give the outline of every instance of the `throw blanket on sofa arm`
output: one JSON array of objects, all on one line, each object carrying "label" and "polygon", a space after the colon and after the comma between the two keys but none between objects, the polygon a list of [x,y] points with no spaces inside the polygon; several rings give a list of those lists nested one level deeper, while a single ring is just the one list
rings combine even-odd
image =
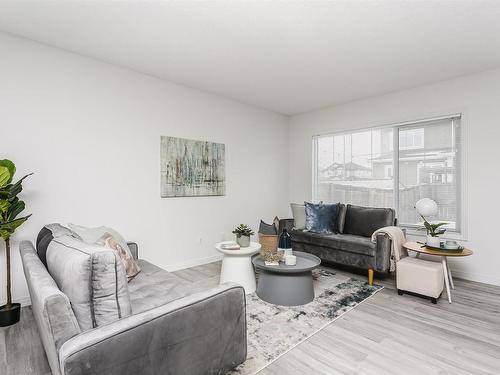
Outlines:
[{"label": "throw blanket on sofa arm", "polygon": [[388,235],[391,240],[390,272],[394,272],[396,268],[395,264],[401,259],[408,256],[408,251],[402,246],[406,241],[405,235],[402,229],[398,227],[394,226],[387,226],[377,230],[373,233],[371,238],[372,242],[376,243],[376,238],[378,233],[383,233]]}]

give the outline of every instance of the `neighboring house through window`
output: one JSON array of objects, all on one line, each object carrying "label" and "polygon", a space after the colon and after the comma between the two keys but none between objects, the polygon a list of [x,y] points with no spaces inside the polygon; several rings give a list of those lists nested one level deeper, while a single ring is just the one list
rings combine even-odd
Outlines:
[{"label": "neighboring house through window", "polygon": [[415,212],[414,205],[417,200],[426,197],[436,200],[439,207],[439,215],[435,220],[448,222],[447,230],[461,232],[460,204],[461,200],[461,161],[460,114],[431,120],[410,122],[404,124],[316,136],[313,139],[314,153],[313,168],[313,197],[314,201],[342,202],[365,206],[386,207],[396,208],[399,224],[410,227],[421,225],[422,220]]}]

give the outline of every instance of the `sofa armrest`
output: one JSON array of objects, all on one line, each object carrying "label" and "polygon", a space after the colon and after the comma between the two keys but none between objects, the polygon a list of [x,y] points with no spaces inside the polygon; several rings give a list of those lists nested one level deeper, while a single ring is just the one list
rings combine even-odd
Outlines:
[{"label": "sofa armrest", "polygon": [[59,350],[59,360],[62,375],[89,375],[101,374],[114,375],[141,374],[222,374],[246,360],[247,349],[246,332],[245,294],[243,288],[236,284],[228,283],[178,299],[169,303],[139,314],[133,315],[83,333],[67,341]]},{"label": "sofa armrest", "polygon": [[376,269],[374,270],[384,272],[389,271],[390,267],[390,262],[392,241],[389,236],[385,233],[377,233],[376,238],[376,252],[375,257]]},{"label": "sofa armrest", "polygon": [[30,241],[21,241],[19,246],[22,262],[31,300],[33,316],[38,327],[39,335],[43,344],[51,370],[55,374],[59,374],[59,369],[57,353],[58,349],[69,339],[81,333],[81,331],[72,309],[68,297],[60,291],[58,287],[39,258],[33,245]]},{"label": "sofa armrest", "polygon": [[134,259],[137,260],[138,258],[138,244],[134,242],[127,242],[127,244],[131,252]]}]

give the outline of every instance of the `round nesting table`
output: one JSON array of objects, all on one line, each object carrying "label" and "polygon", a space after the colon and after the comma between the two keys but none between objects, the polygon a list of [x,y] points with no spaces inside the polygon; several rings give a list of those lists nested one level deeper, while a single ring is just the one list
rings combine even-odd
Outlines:
[{"label": "round nesting table", "polygon": [[266,265],[264,259],[259,255],[252,256],[252,262],[256,268],[260,270],[257,289],[257,295],[264,301],[278,305],[289,306],[303,305],[311,302],[314,298],[312,271],[320,265],[321,261],[319,258],[309,253],[294,251],[293,253],[297,258],[297,264],[294,266],[288,266],[281,263],[277,266]]},{"label": "round nesting table", "polygon": [[220,278],[220,283],[229,282],[234,282],[243,286],[246,294],[253,293],[256,289],[255,275],[251,260],[251,256],[258,252],[262,246],[259,243],[251,242],[249,247],[242,247],[238,250],[221,249],[221,245],[228,243],[234,243],[234,241],[225,241],[216,244],[215,248],[224,255],[223,257]]},{"label": "round nesting table", "polygon": [[450,287],[451,285],[451,289],[455,289],[452,276],[451,271],[448,265],[447,257],[461,257],[473,255],[473,251],[465,247],[462,251],[447,250],[443,250],[435,249],[427,247],[423,244],[415,242],[406,242],[402,246],[408,250],[416,252],[416,256],[419,257],[420,254],[423,254],[441,257],[441,262],[443,267],[445,283],[446,290],[449,303],[452,303]]}]

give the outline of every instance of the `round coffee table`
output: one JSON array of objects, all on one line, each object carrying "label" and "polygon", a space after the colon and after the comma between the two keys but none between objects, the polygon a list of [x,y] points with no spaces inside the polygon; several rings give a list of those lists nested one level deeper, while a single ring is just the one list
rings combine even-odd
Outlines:
[{"label": "round coffee table", "polygon": [[234,241],[225,241],[216,244],[215,248],[224,255],[223,257],[220,278],[220,283],[229,282],[234,282],[243,286],[246,294],[253,293],[256,289],[255,273],[251,261],[251,256],[260,250],[261,246],[259,243],[251,242],[249,247],[242,247],[238,250],[221,249],[221,245],[227,243],[234,243]]},{"label": "round coffee table", "polygon": [[294,251],[293,253],[297,258],[297,264],[294,266],[288,266],[282,263],[277,266],[265,265],[264,259],[259,255],[252,256],[252,262],[256,268],[260,269],[257,290],[257,295],[263,300],[270,303],[278,305],[289,306],[303,305],[311,302],[314,298],[312,271],[320,265],[321,261],[319,258],[309,253]]},{"label": "round coffee table", "polygon": [[408,250],[416,252],[416,256],[419,257],[420,254],[423,254],[441,257],[441,262],[443,267],[446,290],[449,303],[452,303],[450,285],[452,289],[455,289],[451,271],[448,265],[447,257],[461,257],[473,255],[473,251],[465,247],[462,251],[448,250],[442,250],[426,247],[425,245],[415,242],[406,242],[402,246]]}]

